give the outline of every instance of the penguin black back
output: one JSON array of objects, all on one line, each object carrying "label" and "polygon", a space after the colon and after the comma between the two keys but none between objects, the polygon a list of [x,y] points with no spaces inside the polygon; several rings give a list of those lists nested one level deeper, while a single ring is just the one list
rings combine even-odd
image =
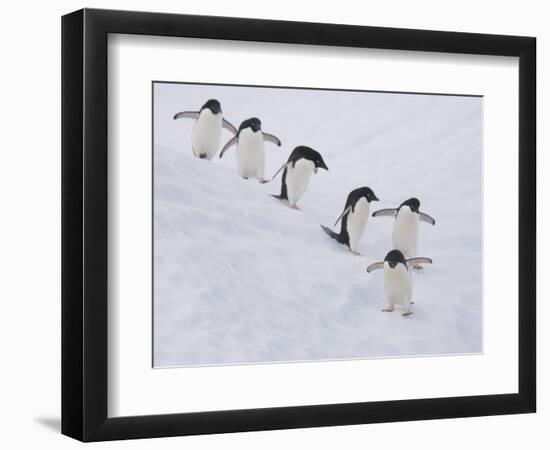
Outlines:
[{"label": "penguin black back", "polygon": [[283,172],[281,186],[281,192],[279,195],[273,194],[271,195],[275,198],[283,200],[288,200],[287,187],[286,182],[287,172],[287,168],[285,167]]}]

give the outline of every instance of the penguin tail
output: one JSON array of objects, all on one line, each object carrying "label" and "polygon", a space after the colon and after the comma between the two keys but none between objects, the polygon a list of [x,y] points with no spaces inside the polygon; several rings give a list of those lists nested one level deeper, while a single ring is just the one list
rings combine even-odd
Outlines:
[{"label": "penguin tail", "polygon": [[327,234],[329,236],[334,239],[338,242],[342,244],[344,244],[345,243],[343,238],[342,238],[341,234],[335,232],[329,228],[325,226],[321,225],[321,227]]},{"label": "penguin tail", "polygon": [[287,198],[284,194],[280,193],[282,194],[271,194],[271,196],[277,199],[282,200],[287,200]]}]

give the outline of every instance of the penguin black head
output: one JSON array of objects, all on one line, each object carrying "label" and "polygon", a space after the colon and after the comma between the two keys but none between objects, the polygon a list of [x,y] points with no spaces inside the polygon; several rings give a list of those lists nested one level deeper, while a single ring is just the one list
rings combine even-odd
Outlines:
[{"label": "penguin black head", "polygon": [[324,169],[328,171],[328,168],[325,163],[320,153],[307,146],[297,146],[291,155],[291,159],[293,155],[297,156],[296,159],[303,158],[309,160],[313,162],[316,169],[320,168]]},{"label": "penguin black head", "polygon": [[416,198],[410,198],[402,203],[399,207],[400,208],[404,206],[409,206],[412,212],[419,213],[420,203],[420,201]]},{"label": "penguin black head", "polygon": [[242,122],[239,128],[239,132],[247,128],[251,128],[253,132],[256,132],[261,130],[261,122],[259,118],[253,117]]},{"label": "penguin black head", "polygon": [[384,260],[384,261],[389,262],[388,263],[391,268],[395,268],[399,263],[403,263],[406,267],[406,260],[403,254],[400,250],[394,249],[387,254]]},{"label": "penguin black head", "polygon": [[210,99],[201,107],[201,111],[205,109],[209,109],[212,113],[216,115],[220,113],[221,111],[221,106],[218,100],[214,99]]},{"label": "penguin black head", "polygon": [[356,191],[359,197],[359,198],[364,197],[365,197],[368,202],[377,201],[379,201],[379,199],[374,193],[371,188],[365,186],[365,187],[358,188]]}]

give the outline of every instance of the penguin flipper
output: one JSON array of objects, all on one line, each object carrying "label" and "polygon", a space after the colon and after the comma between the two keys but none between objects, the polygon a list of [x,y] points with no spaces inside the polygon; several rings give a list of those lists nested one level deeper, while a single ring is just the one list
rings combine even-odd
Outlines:
[{"label": "penguin flipper", "polygon": [[201,112],[195,111],[184,111],[182,112],[176,113],[173,117],[174,120],[182,118],[190,118],[195,119],[199,117],[200,113]]},{"label": "penguin flipper", "polygon": [[281,146],[281,142],[277,137],[273,135],[268,133],[262,132],[264,140],[268,142],[270,142],[278,146]]},{"label": "penguin flipper", "polygon": [[367,267],[367,273],[370,273],[376,270],[383,269],[384,267],[384,262],[377,262],[372,264]]},{"label": "penguin flipper", "polygon": [[419,212],[419,218],[420,220],[430,224],[433,225],[435,225],[435,221],[432,217],[425,213],[421,212]]},{"label": "penguin flipper", "polygon": [[344,210],[338,218],[335,223],[334,226],[336,226],[341,219],[352,210],[352,206],[351,205],[344,209]]},{"label": "penguin flipper", "polygon": [[393,208],[385,208],[387,209],[382,209],[374,212],[371,217],[386,216],[395,217],[396,213],[397,213],[397,209]]},{"label": "penguin flipper", "polygon": [[284,169],[288,167],[290,163],[286,162],[288,163],[283,164],[274,175],[273,174],[272,180]]},{"label": "penguin flipper", "polygon": [[228,141],[224,146],[220,154],[219,158],[221,159],[226,150],[238,141],[238,135],[236,135]]},{"label": "penguin flipper", "polygon": [[224,128],[232,133],[232,134],[237,135],[238,133],[238,131],[235,126],[225,119],[222,119],[222,124],[223,128]]},{"label": "penguin flipper", "polygon": [[415,266],[421,264],[431,264],[433,263],[432,259],[425,257],[415,257],[407,259],[407,264],[411,264]]}]

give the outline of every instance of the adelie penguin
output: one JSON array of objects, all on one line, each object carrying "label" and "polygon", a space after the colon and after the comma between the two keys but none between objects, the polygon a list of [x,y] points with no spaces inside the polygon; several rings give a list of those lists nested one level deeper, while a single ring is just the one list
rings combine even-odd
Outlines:
[{"label": "adelie penguin", "polygon": [[408,316],[412,314],[411,308],[412,300],[412,279],[409,270],[409,266],[418,266],[421,264],[432,264],[432,259],[424,257],[417,257],[406,259],[404,255],[400,250],[394,249],[387,254],[383,262],[377,262],[368,266],[367,274],[379,269],[384,269],[384,287],[386,299],[388,303],[388,307],[383,309],[384,312],[393,312],[396,305],[401,305],[404,309],[403,316]]},{"label": "adelie penguin", "polygon": [[211,160],[218,153],[222,127],[229,131],[234,135],[237,134],[237,130],[230,122],[223,118],[223,115],[219,101],[215,99],[210,99],[201,107],[200,111],[185,111],[175,114],[173,118],[175,120],[183,118],[188,118],[195,119],[191,138],[193,151],[194,155],[202,159],[206,159]]},{"label": "adelie penguin", "polygon": [[[398,208],[391,208],[379,210],[373,213],[373,217],[384,216],[395,217],[392,235],[393,247],[401,251],[405,256],[410,258],[416,256],[418,236],[418,225],[420,220],[435,226],[435,220],[427,214],[420,211],[420,201],[416,198],[410,198],[402,203]],[[419,265],[416,269],[420,270],[422,269]]]},{"label": "adelie penguin", "polygon": [[245,179],[252,177],[256,178],[262,183],[269,181],[264,178],[265,164],[265,147],[264,142],[266,141],[274,144],[280,147],[281,143],[280,140],[272,134],[266,133],[261,130],[261,121],[257,118],[251,118],[242,122],[236,135],[225,144],[220,154],[220,159],[224,154],[233,144],[237,144],[237,155],[238,171],[240,176]]},{"label": "adelie penguin", "polygon": [[339,234],[325,226],[321,225],[322,229],[331,237],[340,243],[347,245],[354,255],[361,255],[356,248],[364,232],[369,216],[370,206],[371,202],[379,200],[372,190],[368,187],[362,187],[352,190],[348,195],[343,211],[333,226],[336,226],[341,219],[341,228]]},{"label": "adelie penguin", "polygon": [[273,179],[283,170],[281,189],[280,195],[271,195],[275,198],[288,201],[289,206],[294,209],[300,209],[297,203],[306,190],[312,173],[317,173],[318,169],[321,168],[328,171],[328,168],[319,152],[305,146],[297,146],[291,153],[287,161],[275,174],[272,179]]}]

